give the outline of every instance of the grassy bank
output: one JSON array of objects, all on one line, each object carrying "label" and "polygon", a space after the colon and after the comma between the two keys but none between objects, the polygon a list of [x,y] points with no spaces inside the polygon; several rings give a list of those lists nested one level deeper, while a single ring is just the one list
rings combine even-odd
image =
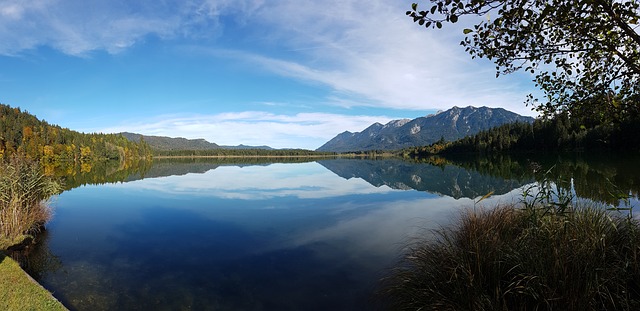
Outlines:
[{"label": "grassy bank", "polygon": [[523,208],[512,205],[483,210],[469,211],[461,216],[457,225],[437,231],[437,238],[414,243],[383,283],[382,292],[389,309],[396,310],[640,310],[640,228],[638,221],[625,214],[588,204],[586,206],[565,208],[533,206]]},{"label": "grassy bank", "polygon": [[14,311],[33,310],[68,310],[46,290],[28,276],[15,261],[0,252],[0,310]]}]

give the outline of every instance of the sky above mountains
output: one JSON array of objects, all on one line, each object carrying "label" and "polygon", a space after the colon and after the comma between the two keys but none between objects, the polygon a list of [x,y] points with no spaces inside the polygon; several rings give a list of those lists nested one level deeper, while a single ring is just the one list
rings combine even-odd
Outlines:
[{"label": "sky above mountains", "polygon": [[462,30],[473,22],[462,20],[456,25],[439,30],[428,30],[415,24],[404,14],[411,6],[411,1],[381,0],[139,0],[0,0],[0,102],[25,110],[50,123],[85,132],[134,132],[142,134],[204,139],[222,145],[267,145],[277,148],[316,148],[343,131],[360,131],[375,122],[385,123],[393,119],[418,117],[456,106],[479,106],[500,107],[525,115],[535,115],[524,105],[525,95],[535,91],[530,76],[522,72],[495,79],[495,66],[487,60],[472,60],[459,44],[463,37]]}]

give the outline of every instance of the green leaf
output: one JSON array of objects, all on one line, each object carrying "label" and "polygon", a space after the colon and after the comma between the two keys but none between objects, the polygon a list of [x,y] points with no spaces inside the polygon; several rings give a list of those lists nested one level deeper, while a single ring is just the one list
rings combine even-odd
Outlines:
[{"label": "green leaf", "polygon": [[436,23],[436,27],[439,29],[443,28],[442,27],[442,23],[439,21],[437,22]]},{"label": "green leaf", "polygon": [[456,15],[451,15],[450,18],[451,23],[456,23],[458,20],[458,16]]},{"label": "green leaf", "polygon": [[413,3],[412,6],[412,10],[415,11],[417,10],[417,3]]},{"label": "green leaf", "polygon": [[463,29],[463,32],[464,34],[468,34],[474,31],[471,29],[465,28],[467,29]]}]

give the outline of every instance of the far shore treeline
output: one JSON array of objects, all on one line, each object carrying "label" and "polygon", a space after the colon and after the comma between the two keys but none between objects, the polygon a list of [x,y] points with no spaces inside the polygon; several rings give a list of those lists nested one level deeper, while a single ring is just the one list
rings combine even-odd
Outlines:
[{"label": "far shore treeline", "polygon": [[152,154],[150,147],[145,142],[133,142],[118,134],[101,134],[95,133],[85,134],[55,125],[51,125],[18,108],[14,108],[0,103],[0,158],[15,156],[23,157],[43,163],[64,162],[93,162],[101,160],[120,160],[146,158],[150,158]]},{"label": "far shore treeline", "polygon": [[319,152],[303,149],[233,149],[219,148],[204,150],[161,150],[154,148],[142,139],[135,141],[129,139],[121,134],[83,133],[47,123],[33,115],[16,107],[0,104],[0,159],[6,159],[16,156],[38,161],[46,167],[52,164],[86,163],[86,164],[112,160],[123,162],[128,161],[148,160],[154,156],[163,157],[276,157],[329,156],[336,154],[332,152]]},{"label": "far shore treeline", "polygon": [[475,153],[486,154],[512,152],[527,152],[544,153],[567,152],[590,152],[619,151],[636,152],[640,150],[640,119],[628,119],[621,122],[614,122],[595,124],[590,124],[579,118],[571,118],[565,113],[553,117],[536,119],[532,124],[519,122],[502,125],[452,142],[442,140],[427,146],[420,146],[403,149],[399,153],[406,158],[422,158],[437,154],[442,155],[465,153]]},{"label": "far shore treeline", "polygon": [[218,149],[198,150],[154,150],[153,152],[154,156],[161,157],[295,157],[318,156],[332,156],[337,153],[331,152],[320,152],[303,149],[253,149],[232,149],[216,148]]}]

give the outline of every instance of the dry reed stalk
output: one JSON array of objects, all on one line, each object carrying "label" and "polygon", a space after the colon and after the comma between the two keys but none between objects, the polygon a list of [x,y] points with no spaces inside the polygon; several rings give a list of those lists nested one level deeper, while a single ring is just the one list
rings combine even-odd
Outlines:
[{"label": "dry reed stalk", "polygon": [[48,205],[47,201],[49,197],[59,192],[58,184],[44,175],[38,163],[20,158],[13,158],[8,161],[0,163],[0,239],[12,241],[21,235],[37,233],[51,216],[51,210]]}]

